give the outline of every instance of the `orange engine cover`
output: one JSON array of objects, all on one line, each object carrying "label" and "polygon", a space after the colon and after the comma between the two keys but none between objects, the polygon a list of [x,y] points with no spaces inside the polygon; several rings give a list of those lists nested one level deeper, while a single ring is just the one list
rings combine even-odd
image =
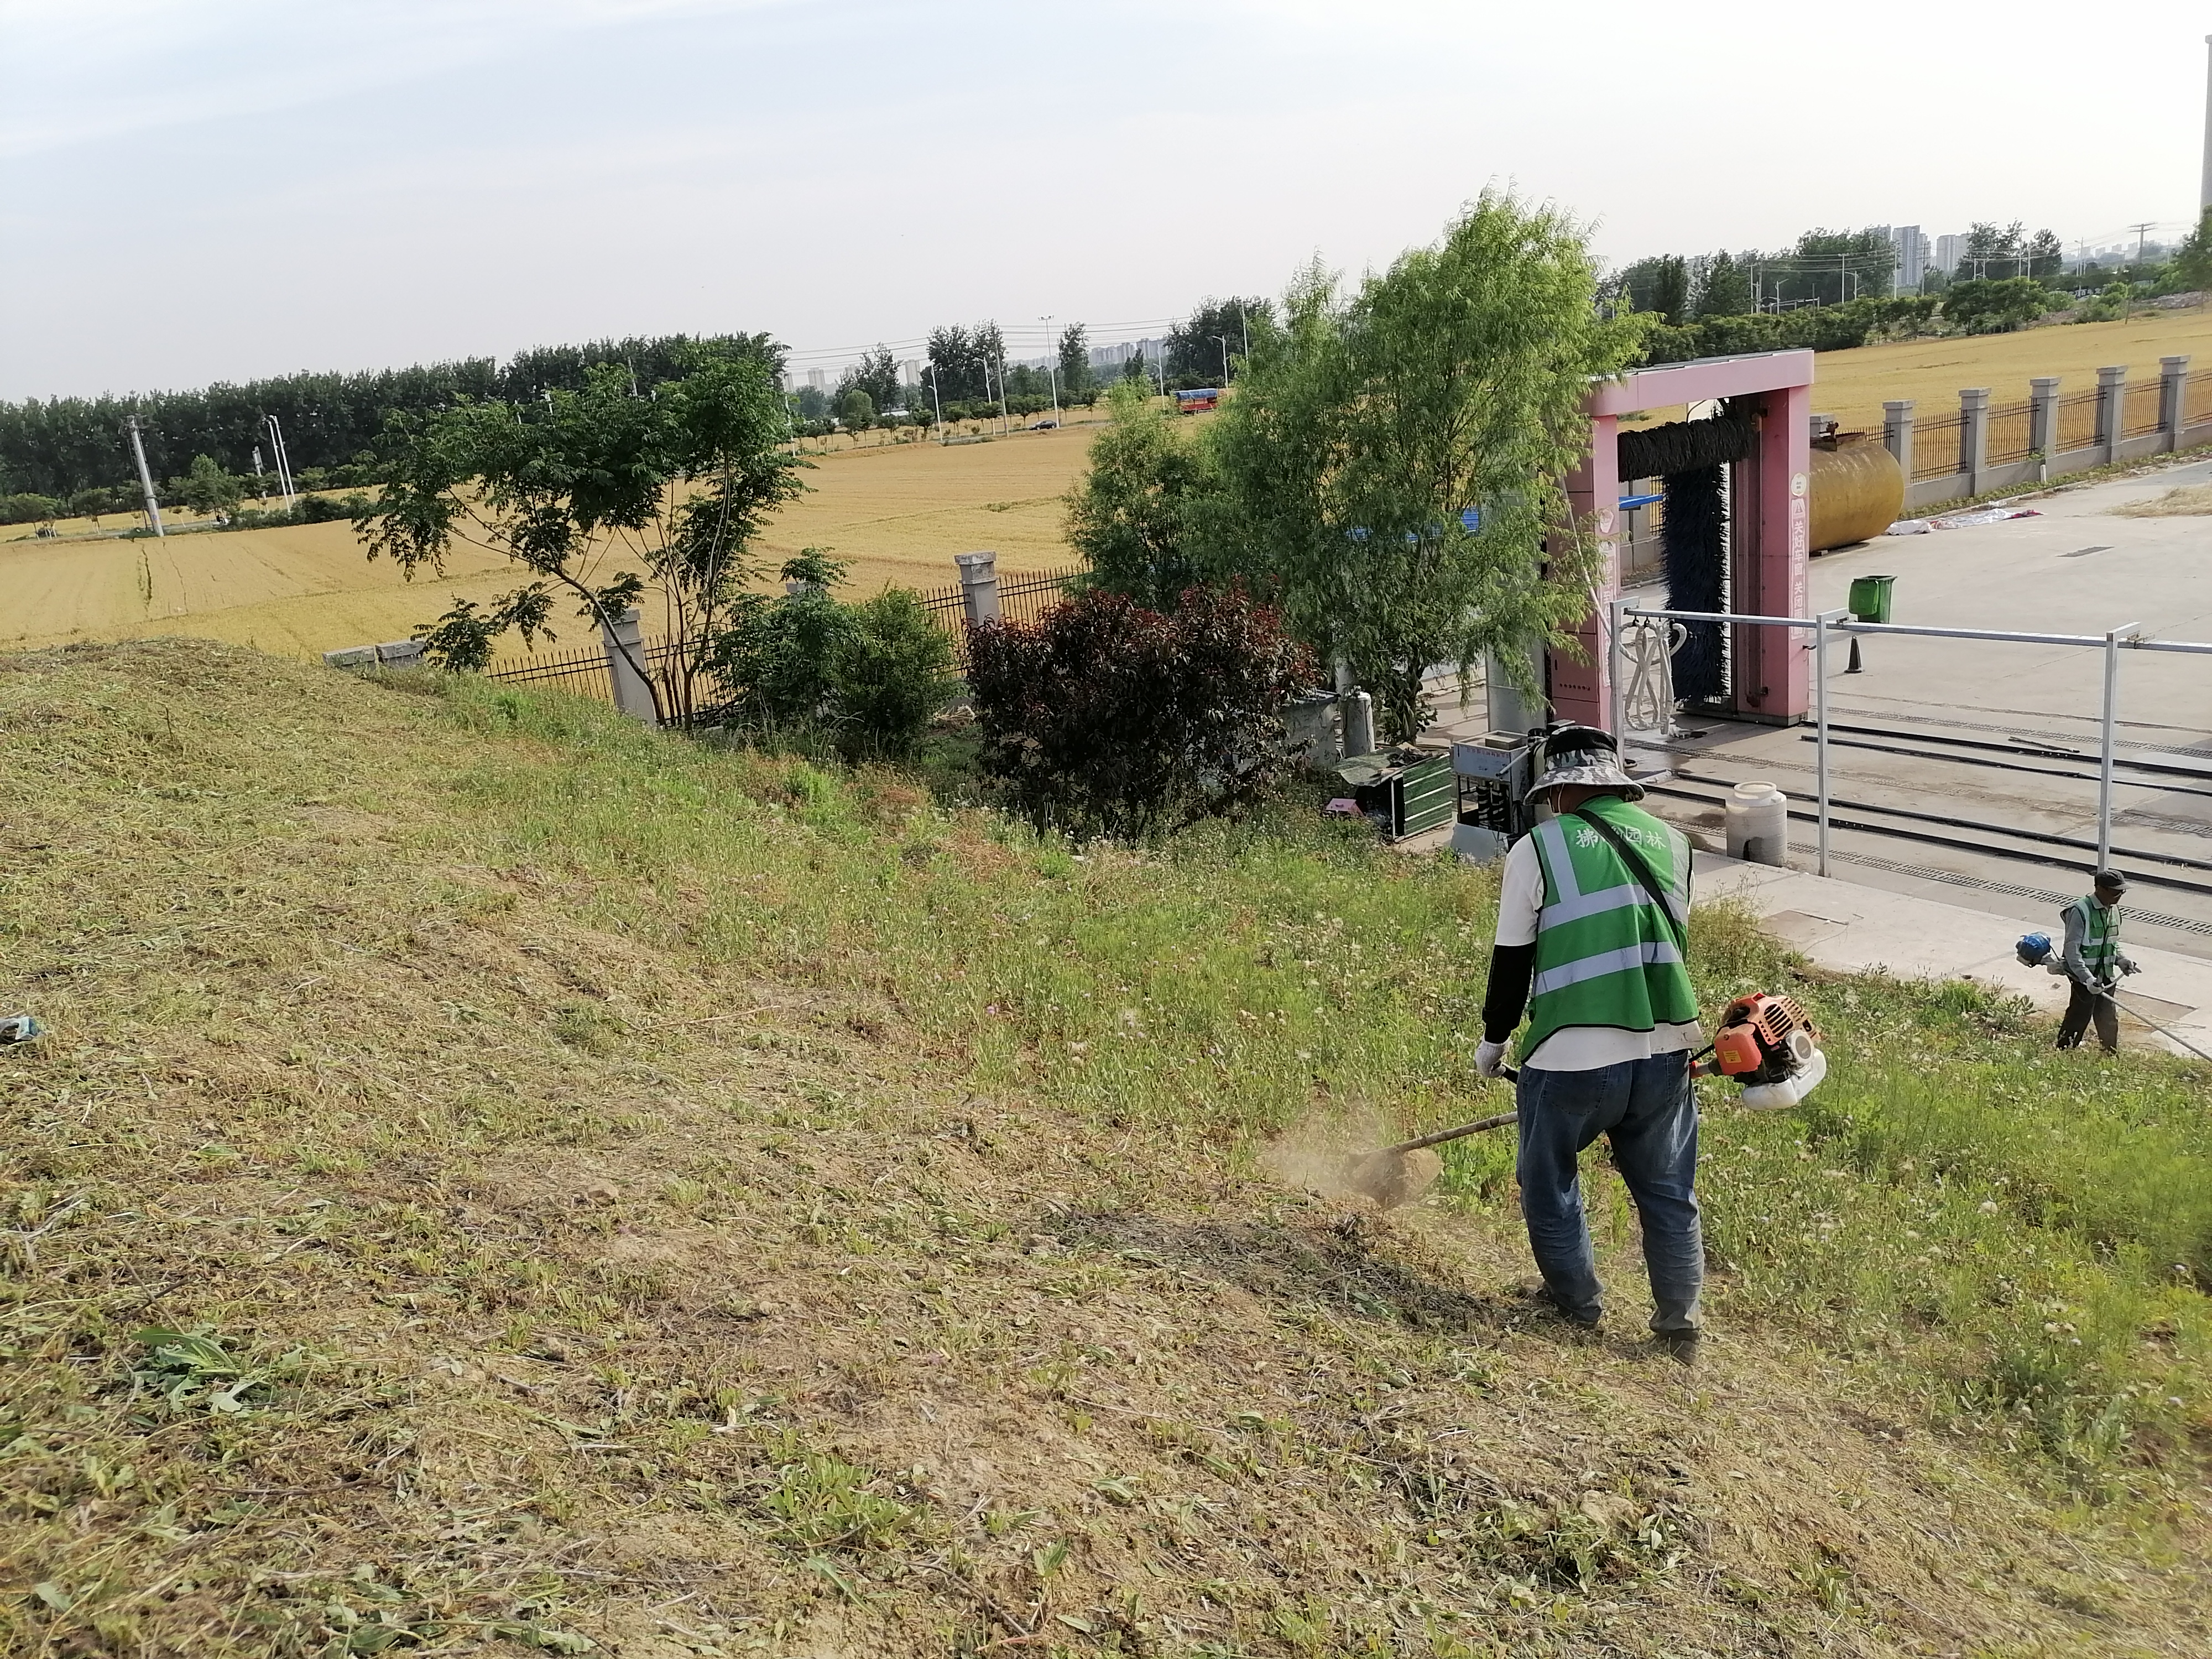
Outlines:
[{"label": "orange engine cover", "polygon": [[1735,1000],[1723,1012],[1714,1046],[1717,1067],[1723,1075],[1737,1076],[1759,1072],[1771,1055],[1784,1050],[1791,1034],[1799,1030],[1813,1032],[1811,1023],[1800,1005],[1789,997],[1760,993]]}]

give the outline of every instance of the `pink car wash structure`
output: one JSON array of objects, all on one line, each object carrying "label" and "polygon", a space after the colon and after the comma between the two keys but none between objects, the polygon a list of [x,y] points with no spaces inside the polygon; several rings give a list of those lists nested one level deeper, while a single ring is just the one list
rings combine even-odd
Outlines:
[{"label": "pink car wash structure", "polygon": [[[1547,653],[1547,696],[1555,718],[1609,728],[1613,702],[1604,634],[1610,601],[1620,592],[1623,480],[1666,477],[1670,526],[1689,519],[1700,479],[1711,487],[1712,599],[1722,597],[1718,468],[1729,471],[1725,605],[1673,602],[1680,608],[1769,616],[1804,616],[1811,535],[1811,350],[1792,350],[1695,361],[1636,370],[1595,385],[1586,404],[1591,424],[1591,451],[1565,485],[1576,520],[1594,527],[1602,563],[1594,610],[1577,629],[1578,653],[1554,648]],[[1710,684],[1683,670],[1695,638],[1676,657],[1683,692],[1739,718],[1788,724],[1807,717],[1811,678],[1803,642],[1787,629],[1733,624],[1723,690],[1717,624],[1702,624],[1710,633]],[[1644,410],[1707,403],[1722,399],[1721,416],[1622,431],[1620,417]],[[1669,575],[1676,579],[1675,535],[1669,534]]]}]

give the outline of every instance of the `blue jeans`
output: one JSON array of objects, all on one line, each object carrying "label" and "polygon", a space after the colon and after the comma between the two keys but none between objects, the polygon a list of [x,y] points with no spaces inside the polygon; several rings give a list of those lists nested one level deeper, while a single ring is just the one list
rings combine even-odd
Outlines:
[{"label": "blue jeans", "polygon": [[1639,1211],[1645,1261],[1656,1309],[1650,1328],[1662,1334],[1698,1329],[1704,1261],[1699,1213],[1694,1191],[1698,1121],[1685,1052],[1577,1072],[1522,1069],[1516,1090],[1519,1142],[1516,1173],[1532,1250],[1551,1297],[1569,1317],[1594,1324],[1603,1310],[1579,1182],[1579,1154],[1602,1133],[1609,1139],[1614,1161]]}]

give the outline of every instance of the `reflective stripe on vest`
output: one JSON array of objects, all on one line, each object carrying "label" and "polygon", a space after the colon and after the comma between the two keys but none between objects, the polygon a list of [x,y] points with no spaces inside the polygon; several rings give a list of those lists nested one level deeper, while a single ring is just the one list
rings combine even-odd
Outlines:
[{"label": "reflective stripe on vest", "polygon": [[2119,913],[2117,907],[2106,907],[2091,897],[2083,897],[2069,907],[2069,914],[2079,914],[2082,921],[2081,957],[2085,965],[2096,978],[2110,980],[2115,977],[2119,951]]},{"label": "reflective stripe on vest", "polygon": [[1666,908],[1655,904],[1619,854],[1598,832],[1570,818],[1542,820],[1530,832],[1546,885],[1538,923],[1529,1024],[1519,1049],[1523,1060],[1555,1031],[1571,1026],[1606,1026],[1639,1031],[1697,1018],[1696,998],[1680,951],[1676,923],[1686,921],[1690,848],[1680,833],[1626,802],[1601,797],[1580,809],[1584,815],[1597,816],[1639,853],[1661,888]]}]

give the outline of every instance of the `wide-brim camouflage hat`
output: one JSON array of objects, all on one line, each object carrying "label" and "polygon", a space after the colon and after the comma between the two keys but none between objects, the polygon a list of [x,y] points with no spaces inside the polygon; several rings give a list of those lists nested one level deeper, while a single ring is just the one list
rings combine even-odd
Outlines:
[{"label": "wide-brim camouflage hat", "polygon": [[1628,800],[1641,799],[1645,790],[1622,769],[1610,736],[1593,728],[1579,728],[1547,738],[1544,749],[1544,769],[1524,796],[1524,800],[1534,800],[1549,789],[1568,786],[1581,786],[1617,792]]}]

